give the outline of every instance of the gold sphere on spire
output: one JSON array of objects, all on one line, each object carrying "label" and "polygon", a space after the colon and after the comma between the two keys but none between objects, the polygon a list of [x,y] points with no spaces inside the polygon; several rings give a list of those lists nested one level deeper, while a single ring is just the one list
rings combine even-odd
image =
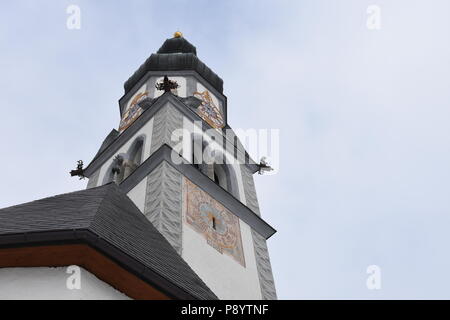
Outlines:
[{"label": "gold sphere on spire", "polygon": [[174,38],[181,38],[183,36],[182,32],[178,31],[174,33]]}]

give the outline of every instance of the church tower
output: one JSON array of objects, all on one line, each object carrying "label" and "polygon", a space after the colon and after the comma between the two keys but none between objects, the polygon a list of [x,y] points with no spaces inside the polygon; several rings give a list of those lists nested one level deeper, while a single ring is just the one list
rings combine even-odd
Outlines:
[{"label": "church tower", "polygon": [[277,299],[266,240],[276,232],[260,215],[253,175],[261,168],[249,156],[227,122],[227,99],[223,92],[223,80],[198,58],[196,48],[177,31],[173,38],[166,40],[158,51],[150,56],[145,62],[125,83],[125,93],[119,101],[121,120],[117,130],[113,129],[106,138],[95,157],[82,173],[89,178],[87,189],[94,188],[114,182],[132,201],[172,246],[189,266],[219,299]]}]

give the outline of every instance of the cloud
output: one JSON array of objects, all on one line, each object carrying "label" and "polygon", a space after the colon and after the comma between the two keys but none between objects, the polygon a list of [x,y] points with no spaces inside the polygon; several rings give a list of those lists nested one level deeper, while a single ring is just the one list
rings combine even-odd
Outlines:
[{"label": "cloud", "polygon": [[[281,130],[280,173],[274,176],[256,176],[256,182],[263,217],[279,230],[269,241],[274,272],[280,298],[447,298],[449,260],[446,256],[450,170],[448,87],[450,72],[448,33],[450,4],[446,1],[378,1],[383,13],[382,31],[370,32],[365,28],[366,8],[372,2],[356,0],[334,2],[316,1],[226,1],[212,4],[208,1],[179,1],[176,5],[143,1],[125,3],[78,1],[82,11],[82,30],[70,33],[65,27],[65,3],[25,1],[1,4],[0,38],[6,49],[0,51],[0,103],[2,114],[0,137],[3,159],[0,207],[83,188],[86,183],[69,178],[68,172],[80,158],[89,161],[110,129],[118,125],[118,100],[123,92],[122,83],[178,28],[197,47],[200,58],[224,79],[231,127],[240,128],[275,128]],[[366,266],[378,263],[382,269],[383,289],[375,294],[365,288]]]}]

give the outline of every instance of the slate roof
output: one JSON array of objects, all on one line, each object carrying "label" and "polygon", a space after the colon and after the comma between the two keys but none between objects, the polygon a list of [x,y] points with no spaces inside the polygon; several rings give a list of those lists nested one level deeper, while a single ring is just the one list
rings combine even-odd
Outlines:
[{"label": "slate roof", "polygon": [[223,80],[207,66],[197,57],[195,47],[183,38],[174,38],[166,40],[166,41],[156,54],[152,54],[128,80],[124,83],[125,94],[129,92],[148,71],[169,71],[192,70],[198,73],[212,86],[221,93],[223,93]]},{"label": "slate roof", "polygon": [[115,184],[111,183],[100,187],[80,191],[56,196],[0,210],[0,247],[7,247],[25,245],[35,243],[52,243],[61,244],[67,241],[87,240],[99,246],[101,242],[105,243],[103,247],[104,251],[120,264],[144,280],[152,284],[157,274],[158,282],[155,286],[161,288],[174,298],[183,299],[217,299],[216,295],[204,283],[126,195]]},{"label": "slate roof", "polygon": [[168,39],[164,42],[160,49],[156,52],[159,54],[166,53],[192,53],[195,55],[197,54],[196,47],[193,45],[183,37],[175,38]]}]

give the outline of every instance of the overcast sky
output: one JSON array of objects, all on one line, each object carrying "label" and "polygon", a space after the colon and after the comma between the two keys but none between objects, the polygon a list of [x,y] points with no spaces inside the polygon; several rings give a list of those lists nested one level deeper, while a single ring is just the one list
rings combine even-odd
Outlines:
[{"label": "overcast sky", "polygon": [[[67,175],[79,159],[89,162],[108,133],[119,124],[118,99],[123,95],[123,82],[178,29],[196,46],[199,58],[224,79],[224,92],[228,99],[228,123],[234,128],[280,129],[281,148],[279,173],[271,176],[256,176],[256,183],[263,217],[279,231],[268,241],[279,299],[331,298],[336,299],[449,298],[450,188],[450,2],[446,0],[396,0],[198,1],[17,0],[0,2],[0,100],[1,116],[0,137],[1,159],[0,208],[84,188],[87,184]],[[366,286],[366,267],[377,264],[381,269],[382,290],[368,290]],[[81,30],[68,30],[66,9],[72,3],[81,8]],[[381,30],[369,30],[366,25],[368,5],[381,7]]]}]

